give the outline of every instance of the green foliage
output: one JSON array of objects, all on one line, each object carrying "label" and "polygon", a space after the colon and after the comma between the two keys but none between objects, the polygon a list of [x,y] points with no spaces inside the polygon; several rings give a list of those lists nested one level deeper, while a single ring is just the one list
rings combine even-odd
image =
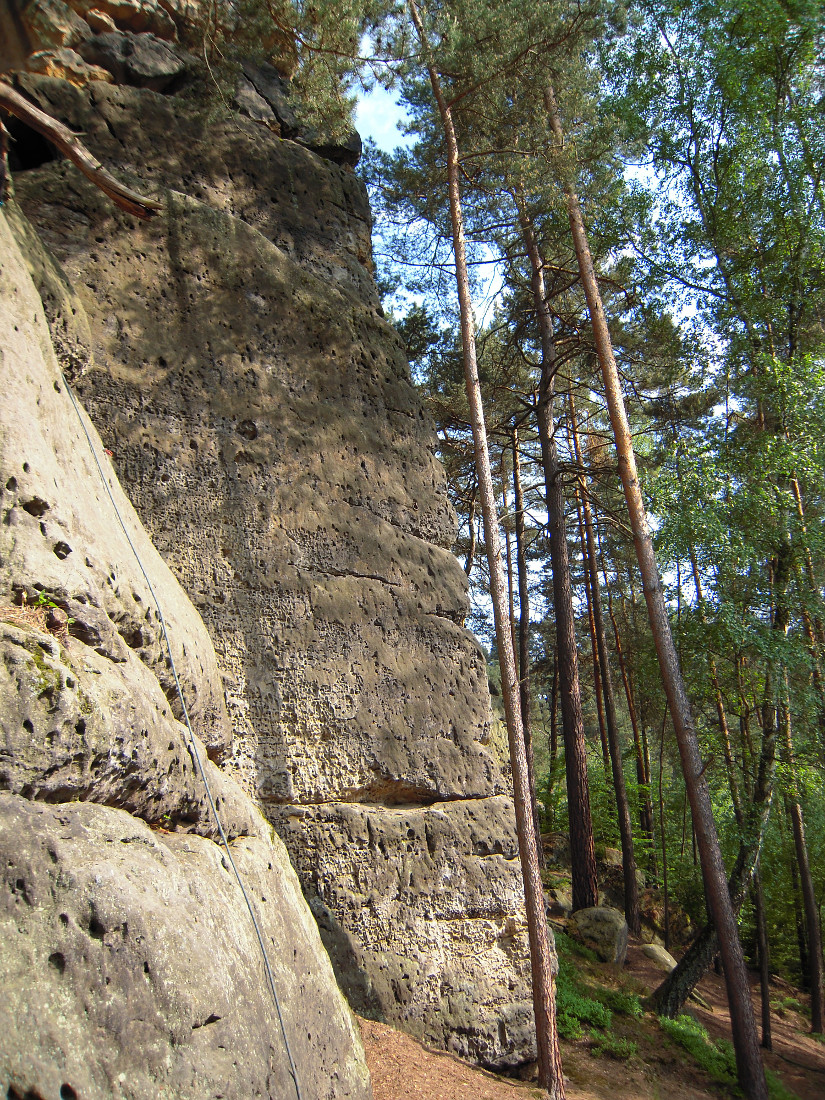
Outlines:
[{"label": "green foliage", "polygon": [[612,1020],[612,1015],[609,1009],[597,999],[587,995],[581,982],[568,970],[561,968],[557,980],[557,1017],[559,1033],[562,1038],[571,1039],[581,1038],[584,1033],[582,1024],[606,1029],[610,1027]]},{"label": "green foliage", "polygon": [[663,1017],[659,1018],[660,1027],[673,1040],[689,1052],[698,1064],[718,1083],[729,1086],[735,1086],[737,1081],[735,1058],[731,1044],[721,1040],[712,1043],[705,1028],[692,1017],[685,1014],[671,1020]]},{"label": "green foliage", "polygon": [[638,1049],[637,1044],[628,1039],[607,1034],[591,1033],[591,1054],[596,1057],[605,1056],[621,1061],[626,1061],[637,1053]]},{"label": "green foliage", "polygon": [[614,1013],[633,1018],[640,1018],[645,1014],[640,998],[637,994],[609,988],[605,988],[598,991],[598,999]]}]

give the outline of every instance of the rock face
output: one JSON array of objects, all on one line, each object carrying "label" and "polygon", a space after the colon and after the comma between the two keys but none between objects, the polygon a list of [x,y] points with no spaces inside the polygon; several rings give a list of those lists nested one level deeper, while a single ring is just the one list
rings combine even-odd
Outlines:
[{"label": "rock face", "polygon": [[[369,1098],[372,1094],[358,1038],[284,847],[234,780],[214,763],[229,753],[231,736],[214,650],[199,616],[156,551],[121,490],[94,427],[70,399],[53,351],[43,307],[28,272],[35,272],[53,309],[67,319],[62,345],[66,358],[88,328],[75,301],[13,206],[0,215],[0,482],[0,981],[0,1088],[5,1096],[111,1098],[289,1097],[292,1086],[289,1063],[252,921],[221,847],[169,681],[153,592],[163,610],[200,757],[263,934],[305,1096]],[[36,601],[56,605],[45,615]]]},{"label": "rock face", "polygon": [[[488,1064],[515,1064],[534,1056],[527,942],[511,802],[499,764],[488,746],[490,716],[484,654],[462,624],[467,605],[464,574],[448,550],[455,533],[442,473],[398,337],[383,319],[370,273],[370,218],[364,188],[351,171],[277,135],[265,117],[208,118],[187,99],[101,83],[79,90],[62,81],[22,74],[18,87],[79,131],[100,161],[164,198],[164,213],[145,224],[118,213],[67,165],[54,162],[16,176],[17,195],[50,249],[60,259],[90,321],[89,351],[66,309],[50,305],[50,321],[80,394],[154,543],[201,613],[213,640],[235,737],[228,767],[285,840],[343,986],[355,1007]],[[253,71],[240,102],[265,84]]]}]

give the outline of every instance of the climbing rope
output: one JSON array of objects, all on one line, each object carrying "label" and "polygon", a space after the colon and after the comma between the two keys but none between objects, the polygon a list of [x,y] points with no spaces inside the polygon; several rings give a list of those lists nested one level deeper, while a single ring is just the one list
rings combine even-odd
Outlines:
[{"label": "climbing rope", "polygon": [[224,829],[216,808],[197,745],[173,655],[165,619],[157,596],[115,500],[74,394],[65,377],[62,373],[62,380],[76,413],[102,482],[119,523],[149,590],[161,625],[169,661],[188,734],[189,748],[206,793],[211,813],[218,829],[222,844],[250,915],[261,951],[268,984],[281,1030],[297,1100],[303,1100],[297,1072],[288,1037],[269,959],[261,929],[240,873],[233,858]]}]

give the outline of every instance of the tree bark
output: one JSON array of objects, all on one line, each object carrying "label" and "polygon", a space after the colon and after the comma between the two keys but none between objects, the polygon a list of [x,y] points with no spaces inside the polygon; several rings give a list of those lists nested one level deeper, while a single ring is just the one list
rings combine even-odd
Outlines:
[{"label": "tree bark", "polygon": [[[601,594],[590,504],[580,473],[580,484],[586,545],[585,564],[590,583],[597,650],[602,679],[609,750],[621,842],[623,866],[625,917],[631,934],[640,935],[641,929],[637,876],[630,809],[625,780],[612,680],[609,664],[601,604]],[[581,471],[583,466],[576,421],[576,411],[571,391],[569,398],[571,426],[577,465]]]},{"label": "tree bark", "polygon": [[[755,781],[750,794],[751,807],[743,823],[737,858],[727,886],[733,910],[738,915],[756,869],[772,802],[776,744],[775,709],[769,707],[766,711]],[[680,960],[676,967],[650,996],[647,1003],[659,1014],[672,1018],[679,1014],[685,1002],[708,969],[719,949],[719,942],[712,919],[696,938]],[[766,674],[765,699],[770,699],[772,695],[770,675]]]},{"label": "tree bark", "polygon": [[529,784],[514,656],[507,606],[506,582],[502,567],[499,530],[476,357],[474,326],[467,265],[459,180],[460,165],[458,147],[451,110],[444,97],[438,73],[431,58],[429,42],[414,0],[408,0],[410,14],[426,60],[426,66],[445,135],[449,200],[460,311],[465,380],[473,434],[490,578],[491,594],[502,679],[502,691],[510,751],[517,829],[525,895],[525,905],[530,945],[533,1001],[537,1042],[539,1087],[547,1090],[551,1100],[564,1100],[565,1092],[556,1020],[555,988],[551,950],[538,861],[537,840],[529,807]]},{"label": "tree bark", "polygon": [[531,719],[530,672],[529,642],[530,636],[530,614],[528,572],[524,512],[524,497],[521,479],[521,467],[518,440],[518,430],[515,426],[510,434],[513,452],[514,522],[516,541],[516,566],[519,602],[518,641],[519,660],[518,665],[520,702],[531,797],[531,805],[538,848],[539,868],[545,867],[544,849],[541,840],[541,833],[536,790],[535,769]]},{"label": "tree bark", "polygon": [[[619,471],[628,508],[653,636],[679,750],[698,843],[706,898],[718,932],[724,965],[739,1085],[749,1100],[767,1100],[768,1095],[745,962],[732,906],[707,783],[689,703],[672,636],[636,468],[635,456],[615,359],[577,194],[568,178],[564,184],[571,230],[605,387],[606,398],[617,451]],[[565,141],[553,89],[548,87],[546,102],[551,127],[560,147]]]},{"label": "tree bark", "polygon": [[761,876],[758,871],[754,876],[752,891],[756,923],[760,980],[762,1036],[761,1043],[763,1049],[772,1050],[771,1014],[770,1009],[770,964],[768,935]]},{"label": "tree bark", "polygon": [[574,911],[598,905],[598,888],[587,770],[586,748],[580,690],[573,603],[563,493],[553,422],[556,358],[551,315],[546,303],[542,260],[531,224],[523,205],[519,202],[519,213],[523,237],[531,266],[531,284],[541,343],[541,375],[536,413],[545,481],[553,583],[554,603],[568,802],[573,905]]},{"label": "tree bark", "polygon": [[587,546],[581,502],[581,496],[578,487],[574,490],[582,559],[585,566],[584,572],[585,580],[585,591],[588,621],[588,630],[591,646],[593,677],[593,685],[605,777],[611,774],[610,755],[604,711],[602,684],[596,636],[596,629],[593,611],[593,598],[589,573],[586,568],[587,556]]},{"label": "tree bark", "polygon": [[786,802],[792,827],[797,865],[802,893],[806,933],[810,982],[811,1029],[814,1034],[822,1034],[825,1011],[825,982],[823,974],[823,954],[821,930],[806,840],[803,813],[799,798],[791,730],[791,721],[786,679],[786,694],[782,706],[782,738],[785,761],[790,777],[791,791]]}]

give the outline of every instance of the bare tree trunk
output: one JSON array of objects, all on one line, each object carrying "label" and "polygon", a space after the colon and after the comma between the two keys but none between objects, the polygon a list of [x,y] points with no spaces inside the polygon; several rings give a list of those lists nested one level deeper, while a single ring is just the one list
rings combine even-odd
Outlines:
[{"label": "bare tree trunk", "polygon": [[[571,230],[605,387],[605,391],[617,452],[619,469],[629,513],[653,636],[678,745],[699,848],[706,898],[716,926],[723,958],[739,1084],[748,1100],[767,1100],[767,1091],[747,973],[715,825],[711,801],[689,703],[672,636],[636,468],[635,456],[616,364],[578,198],[569,179],[564,185]],[[553,90],[548,87],[546,102],[551,127],[560,147],[564,145],[564,135]]]},{"label": "bare tree trunk", "polygon": [[552,793],[555,784],[558,748],[558,695],[559,673],[556,647],[554,647],[552,663],[552,671],[550,705],[550,736],[549,740],[550,768],[548,780],[548,790],[546,807],[549,815],[551,805]]},{"label": "bare tree trunk", "polygon": [[[608,740],[622,851],[624,888],[625,917],[631,934],[639,935],[641,931],[637,877],[630,809],[623,769],[622,757],[612,680],[609,665],[601,605],[601,595],[590,503],[583,484],[580,484],[586,545],[586,570],[590,581],[595,631],[604,696]],[[571,428],[577,465],[583,469],[572,391],[569,396]]]},{"label": "bare tree trunk", "polygon": [[594,692],[605,776],[610,776],[610,754],[604,712],[601,671],[600,673],[595,621],[593,611],[593,598],[589,573],[586,568],[587,556],[587,547],[581,503],[581,495],[577,486],[574,491],[585,580],[585,591],[592,659]]},{"label": "bare tree trunk", "polygon": [[643,741],[640,733],[633,695],[626,667],[619,629],[613,610],[612,596],[607,581],[606,569],[602,557],[602,568],[605,578],[605,584],[608,597],[608,610],[613,629],[617,656],[634,739],[634,750],[637,780],[640,794],[639,809],[640,824],[642,831],[652,844],[654,820],[650,791],[650,777],[646,765]]},{"label": "bare tree trunk", "polygon": [[476,508],[477,486],[475,486],[471,496],[469,514],[469,544],[468,551],[464,568],[465,575],[469,577],[474,561],[476,550]]},{"label": "bare tree trunk", "polygon": [[763,1049],[772,1050],[771,1016],[770,1005],[770,964],[768,935],[761,876],[758,871],[754,876],[752,890],[756,921],[760,982],[762,1035],[761,1044]]},{"label": "bare tree trunk", "polygon": [[[775,708],[766,705],[761,747],[753,789],[749,792],[751,806],[742,828],[737,858],[727,886],[733,910],[738,914],[757,866],[762,842],[767,825],[772,801],[776,743]],[[712,962],[719,949],[719,942],[712,920],[702,930],[682,957],[677,965],[648,999],[648,1004],[658,1013],[672,1018],[678,1015],[687,999]],[[769,671],[766,675],[765,698],[769,702],[773,696]]]},{"label": "bare tree trunk", "polygon": [[660,836],[662,851],[662,863],[664,910],[663,916],[664,946],[667,951],[670,947],[670,923],[668,877],[668,866],[666,842],[666,834],[664,818],[663,775],[664,740],[667,718],[666,711],[662,724],[659,757],[658,799],[660,825]]},{"label": "bare tree trunk", "polygon": [[506,584],[501,561],[501,547],[477,363],[459,183],[459,153],[451,110],[443,95],[439,75],[431,59],[430,44],[414,0],[409,0],[409,11],[425,57],[433,93],[440,115],[445,137],[450,210],[460,311],[465,380],[472,426],[490,577],[491,591],[502,682],[502,690],[511,761],[515,811],[525,895],[525,905],[530,945],[533,1003],[537,1042],[539,1087],[545,1089],[552,1100],[564,1100],[565,1090],[557,1028],[553,962],[538,861],[537,843],[530,806],[529,783],[512,638],[508,623]]},{"label": "bare tree trunk", "polygon": [[577,647],[562,484],[554,432],[553,411],[556,359],[551,317],[545,298],[543,263],[529,218],[520,203],[519,212],[523,237],[531,265],[531,282],[541,341],[541,376],[536,414],[545,480],[552,570],[563,731],[568,801],[573,903],[574,910],[598,905],[598,889],[587,770],[586,746],[580,692]]},{"label": "bare tree trunk", "polygon": [[818,1034],[822,1033],[825,1013],[825,982],[823,978],[823,950],[818,908],[816,900],[807,847],[803,815],[796,778],[794,753],[792,741],[790,709],[788,701],[786,680],[785,686],[786,692],[782,705],[782,739],[785,763],[790,775],[791,792],[787,800],[787,807],[792,827],[797,865],[802,893],[808,951],[812,1032]]},{"label": "bare tree trunk", "polygon": [[518,430],[515,426],[510,434],[513,453],[513,479],[515,512],[516,564],[519,600],[518,644],[519,660],[518,664],[520,701],[530,788],[532,812],[538,845],[539,868],[545,867],[544,849],[542,844],[536,788],[534,756],[531,719],[530,673],[529,641],[530,637],[530,611],[524,511],[524,497],[521,479],[521,468],[518,441]]}]

